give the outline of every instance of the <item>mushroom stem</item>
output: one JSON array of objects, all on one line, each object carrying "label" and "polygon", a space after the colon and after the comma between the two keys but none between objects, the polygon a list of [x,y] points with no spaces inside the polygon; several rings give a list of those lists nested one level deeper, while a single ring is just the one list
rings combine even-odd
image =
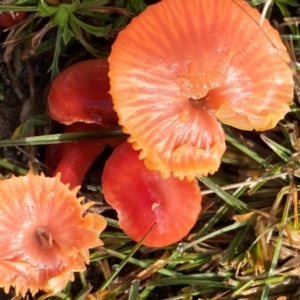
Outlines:
[{"label": "mushroom stem", "polygon": [[[69,188],[71,189],[82,184],[83,179],[89,168],[93,162],[101,153],[104,149],[107,144],[115,147],[119,144],[125,140],[122,138],[118,138],[116,139],[105,139],[88,141],[84,141],[69,143],[65,143],[60,146],[62,147],[56,150],[61,151],[60,160],[54,172],[55,177],[57,173],[61,173],[61,181],[65,184],[70,184]],[[94,130],[100,130],[104,128],[102,125],[95,124],[79,123],[75,123],[71,125],[66,127],[65,132],[67,133]]]},{"label": "mushroom stem", "polygon": [[42,227],[38,227],[35,232],[35,235],[38,242],[43,249],[47,249],[51,247],[52,245],[52,236],[48,229],[46,227],[40,226]]},{"label": "mushroom stem", "polygon": [[203,105],[203,101],[209,100],[208,99],[207,94],[205,97],[198,99],[189,98],[189,102],[192,106],[193,107],[197,109],[202,109],[206,107]]}]

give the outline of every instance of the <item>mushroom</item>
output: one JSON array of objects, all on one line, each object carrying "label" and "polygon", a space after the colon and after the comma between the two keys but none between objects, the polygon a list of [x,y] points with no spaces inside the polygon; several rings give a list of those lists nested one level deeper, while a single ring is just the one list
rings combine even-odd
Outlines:
[{"label": "mushroom", "polygon": [[48,97],[48,108],[50,117],[60,123],[69,125],[75,122],[96,123],[108,127],[112,126],[115,127],[117,123],[117,116],[115,112],[112,108],[112,99],[108,92],[110,88],[108,73],[109,67],[106,59],[90,59],[72,65],[59,74],[53,81]]},{"label": "mushroom", "polygon": [[9,28],[13,26],[18,23],[25,18],[26,14],[25,12],[21,11],[17,12],[11,11],[4,11],[0,12],[0,27]]},{"label": "mushroom", "polygon": [[[85,175],[93,162],[104,149],[107,144],[113,148],[114,148],[124,141],[123,137],[118,138],[111,138],[96,140],[91,140],[68,143],[49,145],[46,152],[46,165],[51,168],[55,169],[54,173],[50,171],[49,175],[55,175],[61,172],[61,181],[66,184],[68,183],[71,189],[82,184]],[[66,133],[99,130],[103,130],[103,126],[98,124],[74,123],[66,127],[65,132]]]},{"label": "mushroom", "polygon": [[258,11],[242,0],[213,0],[209,1],[187,0],[164,0],[147,8],[124,29],[119,34],[109,55],[111,90],[114,106],[124,131],[131,135],[128,141],[132,143],[135,150],[141,150],[140,159],[145,159],[146,166],[151,169],[160,171],[165,178],[172,174],[179,178],[200,176],[216,172],[225,149],[224,134],[217,120],[225,124],[246,130],[266,130],[274,127],[279,120],[288,112],[293,96],[293,74],[289,65],[290,59],[277,31],[265,19],[259,27],[260,15]]},{"label": "mushroom", "polygon": [[[56,77],[52,84],[48,97],[49,114],[52,118],[61,123],[70,124],[74,122],[79,122],[66,127],[65,132],[71,132],[95,130],[101,130],[109,128],[118,128],[117,116],[112,107],[111,97],[108,93],[109,89],[108,66],[107,60],[103,59],[94,59],[81,62],[73,65],[65,70]],[[61,159],[53,174],[61,173],[61,180],[65,183],[69,183],[71,188],[81,185],[84,176],[90,166],[95,159],[103,150],[106,144],[116,145],[123,141],[122,137],[117,139],[108,139],[93,141],[86,141],[70,143],[66,143],[61,146],[49,146],[47,161],[51,160],[50,155],[53,155],[53,149],[57,149],[61,154]]]},{"label": "mushroom", "polygon": [[125,142],[116,148],[106,163],[104,169],[102,177],[102,187],[104,196],[107,202],[118,212],[119,224],[126,234],[136,241],[140,241],[152,227],[152,229],[149,234],[143,242],[144,245],[151,247],[163,247],[181,240],[189,232],[196,222],[201,209],[201,196],[200,189],[196,180],[189,182],[185,179],[181,181],[171,175],[168,179],[163,179],[159,172],[147,169],[142,161],[138,159],[139,152],[134,150],[129,143]]},{"label": "mushroom", "polygon": [[89,249],[103,244],[98,236],[106,226],[106,221],[101,215],[86,212],[93,202],[82,204],[83,198],[76,198],[77,188],[71,190],[61,182],[59,174],[52,178],[34,175],[30,172],[24,177],[14,177],[0,182],[0,233],[1,237],[0,250],[0,285],[8,293],[10,286],[14,286],[17,294],[24,296],[28,289],[34,296],[40,289],[50,293],[58,293],[66,286],[69,280],[74,280],[73,272],[84,271],[89,261]]}]

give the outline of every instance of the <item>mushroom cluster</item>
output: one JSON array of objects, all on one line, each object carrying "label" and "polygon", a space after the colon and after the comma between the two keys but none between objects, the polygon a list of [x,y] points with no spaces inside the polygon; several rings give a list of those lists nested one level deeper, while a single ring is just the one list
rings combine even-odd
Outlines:
[{"label": "mushroom cluster", "polygon": [[172,174],[180,179],[187,178],[191,180],[196,177],[214,173],[219,167],[225,148],[224,132],[219,122],[245,130],[264,130],[272,128],[288,111],[293,98],[293,73],[289,65],[290,59],[277,31],[265,20],[259,26],[261,15],[244,0],[212,0],[208,1],[190,0],[164,0],[148,7],[123,30],[118,35],[109,57],[111,90],[114,106],[124,131],[130,135],[129,141],[136,150],[141,150],[140,155],[148,168],[159,171],[165,179]]},{"label": "mushroom cluster", "polygon": [[[0,283],[7,293],[10,286],[14,286],[17,294],[25,295],[28,290],[34,296],[40,289],[50,293],[58,293],[67,285],[68,281],[74,279],[74,272],[86,270],[86,266],[89,262],[89,249],[103,244],[98,235],[106,228],[106,220],[101,215],[86,212],[93,202],[82,204],[83,198],[76,197],[84,176],[89,166],[107,144],[115,147],[125,139],[107,139],[98,141],[88,141],[50,146],[47,150],[47,162],[56,157],[57,163],[53,177],[36,176],[31,173],[23,177],[16,177],[0,182],[0,232],[1,236],[0,255],[1,264],[0,277]],[[103,59],[96,59],[78,63],[65,70],[54,80],[48,97],[49,111],[50,116],[60,122],[67,124],[65,132],[74,132],[90,130],[99,130],[118,127],[117,117],[112,107],[112,102],[109,94],[108,63]]]},{"label": "mushroom cluster", "polygon": [[[259,26],[261,16],[258,11],[242,0],[212,0],[208,1],[190,0],[164,0],[156,4],[149,6],[124,29],[119,34],[113,46],[109,57],[111,93],[115,109],[119,118],[119,123],[130,136],[128,140],[136,151],[125,145],[121,145],[107,162],[102,179],[103,190],[106,200],[117,210],[121,228],[136,241],[140,240],[150,228],[153,228],[143,243],[148,246],[163,246],[176,242],[186,235],[195,223],[200,210],[201,195],[194,177],[214,173],[219,167],[225,148],[225,135],[220,122],[244,130],[266,130],[274,127],[277,123],[288,111],[293,98],[293,73],[289,65],[290,59],[277,31],[265,20]],[[190,207],[193,213],[187,218]],[[182,226],[182,232],[178,227]]]},{"label": "mushroom cluster", "polygon": [[[213,0],[209,1],[187,0],[164,0],[148,7],[121,32],[113,45],[109,60],[110,92],[117,117],[112,110],[111,97],[107,103],[109,83],[107,76],[108,69],[107,62],[95,60],[85,69],[89,62],[82,62],[82,70],[77,73],[76,68],[63,72],[57,79],[59,89],[53,86],[49,95],[49,109],[51,117],[68,125],[74,122],[97,123],[92,125],[113,128],[119,123],[130,136],[128,140],[134,148],[127,143],[120,145],[106,163],[102,178],[103,193],[107,201],[117,210],[121,228],[137,242],[151,229],[143,243],[148,246],[164,246],[182,239],[194,225],[201,210],[201,195],[195,177],[214,173],[219,167],[225,148],[225,136],[221,123],[245,130],[266,130],[274,127],[288,111],[293,97],[293,74],[289,65],[290,59],[277,31],[265,20],[260,24],[261,14],[243,0]],[[73,181],[71,174],[66,176],[63,181],[76,185],[81,183],[83,176]],[[74,159],[79,161],[88,151],[80,142],[81,154]],[[107,110],[99,114],[98,99]],[[91,163],[104,146],[98,141],[100,150],[91,156]],[[68,174],[65,167],[59,166],[56,171]],[[79,110],[85,114],[78,120],[74,118]],[[106,124],[106,116],[113,116]],[[75,85],[70,80],[78,77]],[[65,165],[73,167],[69,161]],[[73,168],[73,173],[81,173]],[[56,100],[50,100],[57,94]],[[78,98],[89,99],[83,101]]]},{"label": "mushroom cluster", "polygon": [[68,281],[74,279],[73,272],[84,271],[89,260],[89,248],[102,245],[99,235],[106,226],[106,221],[101,215],[86,212],[93,202],[82,204],[83,198],[77,198],[76,194],[79,188],[71,190],[61,182],[59,174],[53,178],[45,177],[42,173],[39,177],[29,172],[28,176],[14,177],[0,182],[0,233],[1,237],[0,252],[1,269],[0,274],[0,285],[8,293],[10,286],[14,286],[17,294],[24,295],[29,290],[34,296],[40,289],[50,293],[58,293],[67,285]]},{"label": "mushroom cluster", "polygon": [[[190,182],[186,180],[181,181],[173,177],[164,180],[158,172],[147,169],[142,161],[138,159],[139,153],[133,150],[129,143],[125,143],[118,147],[106,163],[102,178],[102,185],[105,198],[118,212],[121,227],[132,239],[139,241],[153,225],[153,229],[143,244],[154,247],[163,246],[176,242],[183,238],[194,225],[201,210],[201,196],[199,187],[195,179]],[[64,132],[73,132],[106,128],[114,128],[118,125],[116,113],[112,110],[112,102],[109,92],[108,64],[106,60],[98,59],[80,62],[68,68],[58,75],[51,87],[48,97],[49,114],[53,119],[67,125]],[[65,183],[69,183],[71,187],[80,185],[89,166],[103,149],[107,142],[114,147],[118,146],[124,139],[110,139],[95,141],[88,141],[47,146],[47,163],[56,157],[59,162],[55,166],[54,174],[62,173],[61,180]],[[184,210],[179,205],[181,201],[186,201]],[[119,184],[120,176],[124,179]],[[134,215],[138,211],[138,218]]]}]

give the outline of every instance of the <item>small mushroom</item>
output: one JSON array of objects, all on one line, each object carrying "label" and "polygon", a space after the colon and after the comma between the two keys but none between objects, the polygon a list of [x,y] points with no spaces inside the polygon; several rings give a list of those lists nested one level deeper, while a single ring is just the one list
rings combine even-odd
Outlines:
[{"label": "small mushroom", "polygon": [[165,178],[172,174],[179,178],[200,176],[216,172],[225,149],[224,134],[217,120],[225,124],[246,130],[264,130],[272,128],[288,111],[293,98],[293,72],[289,65],[290,59],[277,31],[265,19],[259,27],[261,15],[244,0],[212,0],[208,1],[190,0],[165,0],[148,7],[125,28],[119,34],[113,46],[109,61],[110,65],[111,93],[115,109],[125,132],[130,134],[129,142],[133,143],[134,149],[141,150],[140,159],[144,159],[147,167],[161,172]]},{"label": "small mushroom", "polygon": [[161,247],[169,245],[182,239],[189,232],[196,222],[201,209],[201,196],[200,189],[196,180],[189,182],[185,179],[181,181],[171,175],[168,179],[163,179],[159,172],[147,169],[142,161],[138,159],[139,152],[134,150],[129,143],[125,142],[115,149],[111,156],[107,161],[102,176],[102,183],[103,193],[106,201],[118,212],[119,224],[126,234],[136,241],[140,241],[153,225],[154,226],[148,236],[143,242],[144,245],[151,247]]},{"label": "small mushroom", "polygon": [[18,23],[25,18],[26,14],[25,12],[21,11],[17,12],[11,11],[4,11],[0,12],[0,27],[9,28],[13,26]]},{"label": "small mushroom", "polygon": [[107,127],[111,126],[115,127],[117,123],[117,116],[112,107],[112,100],[109,91],[110,87],[108,75],[109,66],[106,59],[90,59],[72,65],[59,74],[53,81],[48,97],[48,109],[50,117],[60,123],[69,125],[75,122],[95,123]]},{"label": "small mushroom", "polygon": [[60,181],[60,175],[50,178],[43,175],[37,176],[29,172],[27,176],[14,177],[0,182],[0,234],[1,238],[0,249],[0,285],[8,293],[10,286],[14,286],[17,294],[24,296],[28,290],[34,295],[41,290],[51,293],[58,293],[66,286],[69,280],[74,280],[73,272],[84,271],[89,260],[89,249],[103,244],[98,236],[106,226],[106,221],[101,215],[86,212],[93,202],[82,204],[83,198],[76,198],[77,188],[71,190]]},{"label": "small mushroom", "polygon": [[[108,62],[104,59],[94,59],[81,62],[73,65],[65,70],[56,77],[52,84],[48,97],[49,115],[54,119],[59,122],[67,124],[75,123],[66,127],[65,133],[95,130],[100,130],[118,127],[117,117],[112,107],[112,102],[109,93]],[[66,143],[61,146],[49,146],[47,153],[47,161],[51,160],[51,155],[53,155],[53,149],[58,149],[61,153],[60,161],[53,174],[61,173],[61,179],[63,183],[69,183],[71,188],[81,185],[84,177],[88,169],[97,156],[102,152],[106,144],[116,145],[124,140],[120,139],[108,139],[89,141],[85,141],[70,143]]]}]

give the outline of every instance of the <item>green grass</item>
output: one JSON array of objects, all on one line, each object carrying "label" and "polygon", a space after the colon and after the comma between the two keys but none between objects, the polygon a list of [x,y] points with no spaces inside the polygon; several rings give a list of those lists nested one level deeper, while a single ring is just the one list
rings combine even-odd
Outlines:
[{"label": "green grass", "polygon": [[[163,248],[151,249],[133,241],[122,232],[111,210],[104,212],[109,225],[101,237],[105,246],[91,252],[91,262],[87,272],[78,274],[75,282],[68,285],[65,290],[57,295],[42,295],[35,298],[39,300],[48,299],[130,299],[188,300],[193,299],[280,299],[300,299],[299,280],[299,246],[300,240],[298,196],[299,178],[300,137],[297,136],[300,117],[299,99],[295,99],[290,113],[274,129],[267,132],[245,132],[225,126],[227,148],[220,170],[213,176],[198,178],[203,194],[203,211],[189,235],[179,243]],[[0,6],[0,10],[21,10],[33,13],[33,17],[24,29],[9,36],[6,45],[14,39],[26,47],[32,37],[36,37],[40,30],[44,30],[28,59],[43,57],[49,62],[50,78],[54,78],[68,57],[66,65],[73,60],[69,58],[75,44],[85,55],[102,56],[108,55],[109,45],[96,49],[97,43],[103,37],[113,39],[132,17],[144,9],[144,2],[139,0],[123,1],[113,1],[115,5],[111,12],[104,8],[111,4],[108,0],[67,3],[54,7],[45,1],[19,0],[16,5]],[[119,136],[123,134],[120,130],[109,130],[102,133],[91,132],[63,134],[37,134],[39,127],[46,127],[45,119],[38,114],[15,128],[15,139],[0,140],[0,147],[44,145],[48,144]],[[292,0],[275,0],[271,4],[265,16],[282,21],[277,26],[291,34],[282,33],[282,37],[288,47],[291,57],[300,58],[300,49],[299,16],[294,19],[296,8],[300,10],[299,2]],[[22,174],[27,172],[23,164],[3,157],[0,161],[0,168]],[[294,61],[295,83],[299,83],[299,62]],[[265,0],[248,0],[250,4],[261,9]],[[87,34],[93,36],[88,43],[85,38]],[[35,136],[26,136],[34,130]],[[90,17],[95,17],[95,21],[90,22]],[[75,60],[81,59],[79,53]]]}]

